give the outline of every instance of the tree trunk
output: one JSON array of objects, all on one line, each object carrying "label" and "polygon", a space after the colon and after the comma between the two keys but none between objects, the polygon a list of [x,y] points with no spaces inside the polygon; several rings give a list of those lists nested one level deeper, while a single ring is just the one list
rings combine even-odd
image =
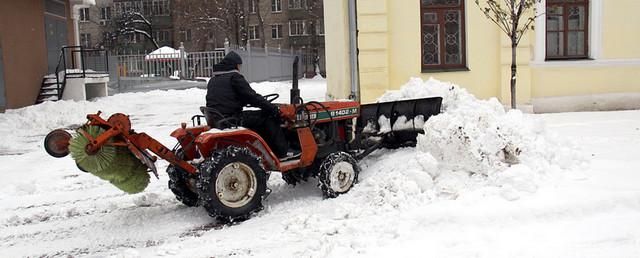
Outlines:
[{"label": "tree trunk", "polygon": [[511,107],[512,109],[516,109],[516,85],[517,65],[517,56],[516,54],[517,46],[515,43],[514,39],[512,39],[513,43],[512,44],[512,51],[511,78],[510,83],[511,103]]},{"label": "tree trunk", "polygon": [[258,27],[260,43],[262,48],[265,48],[265,44],[266,44],[265,40],[264,27],[264,21],[260,10],[261,4],[260,0],[255,0],[255,4],[257,5],[256,12],[258,20]]}]

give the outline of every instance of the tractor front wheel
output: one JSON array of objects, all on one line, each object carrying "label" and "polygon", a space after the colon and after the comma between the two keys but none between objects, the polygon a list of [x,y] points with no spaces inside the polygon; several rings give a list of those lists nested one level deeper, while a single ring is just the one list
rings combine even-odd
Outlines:
[{"label": "tractor front wheel", "polygon": [[262,167],[259,159],[252,151],[245,147],[231,146],[216,152],[200,164],[200,176],[198,184],[198,189],[201,203],[207,211],[209,215],[223,220],[234,221],[248,219],[252,213],[259,211],[262,207],[262,200],[267,188],[267,173]]},{"label": "tractor front wheel", "polygon": [[191,189],[195,189],[195,185],[189,188],[190,184],[195,184],[195,180],[190,180],[187,172],[179,168],[177,168],[173,165],[169,165],[166,171],[169,176],[169,180],[168,185],[169,189],[173,192],[177,200],[189,207],[194,207],[198,206],[199,197],[197,193]]},{"label": "tractor front wheel", "polygon": [[350,154],[343,152],[338,152],[331,154],[324,159],[320,166],[319,173],[319,185],[325,197],[330,198],[334,198],[341,194],[347,193],[357,181],[360,169],[355,159]]}]

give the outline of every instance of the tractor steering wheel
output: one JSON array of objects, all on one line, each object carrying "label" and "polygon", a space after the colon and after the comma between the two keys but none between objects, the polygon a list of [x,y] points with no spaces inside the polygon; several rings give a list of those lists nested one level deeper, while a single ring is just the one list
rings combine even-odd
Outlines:
[{"label": "tractor steering wheel", "polygon": [[280,95],[276,93],[274,93],[272,94],[264,95],[263,97],[269,102],[271,103],[277,99],[278,99]]}]

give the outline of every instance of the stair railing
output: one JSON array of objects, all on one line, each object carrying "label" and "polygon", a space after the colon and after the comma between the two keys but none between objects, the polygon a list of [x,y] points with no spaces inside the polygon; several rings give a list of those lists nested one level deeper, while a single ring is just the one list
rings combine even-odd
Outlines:
[{"label": "stair railing", "polygon": [[[108,55],[106,50],[100,49],[88,49],[82,46],[63,46],[61,49],[58,63],[56,67],[55,73],[58,95],[58,99],[61,99],[66,85],[66,81],[70,74],[82,74],[81,78],[86,78],[88,66],[86,62],[86,55],[89,53],[104,53],[104,71],[96,71],[99,69],[94,69],[94,72],[103,72],[108,74]],[[74,55],[79,53],[80,59],[80,72],[76,73],[77,72],[68,73],[68,69],[76,69],[76,59]],[[68,67],[67,58],[67,54],[70,54],[69,58],[71,59],[71,67]],[[99,59],[94,59],[94,68],[98,68],[97,60]],[[64,72],[61,77],[60,72]]]}]

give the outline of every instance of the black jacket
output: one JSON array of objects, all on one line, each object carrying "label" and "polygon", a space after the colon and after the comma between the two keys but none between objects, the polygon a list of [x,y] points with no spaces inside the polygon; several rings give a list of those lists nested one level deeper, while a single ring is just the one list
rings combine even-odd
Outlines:
[{"label": "black jacket", "polygon": [[276,106],[266,101],[264,97],[254,91],[249,84],[236,68],[237,64],[242,64],[241,57],[234,52],[230,52],[220,63],[214,66],[214,75],[209,81],[207,87],[206,106],[215,109],[226,117],[238,115],[242,110],[244,106],[249,105],[257,107],[268,113],[268,115],[277,116],[279,111]]}]

